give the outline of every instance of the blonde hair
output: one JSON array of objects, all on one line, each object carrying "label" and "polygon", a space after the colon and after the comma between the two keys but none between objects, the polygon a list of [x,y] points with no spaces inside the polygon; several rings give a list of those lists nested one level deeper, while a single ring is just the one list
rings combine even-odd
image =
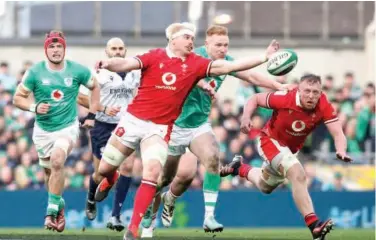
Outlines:
[{"label": "blonde hair", "polygon": [[213,25],[209,27],[206,32],[206,36],[209,37],[215,35],[223,35],[227,36],[228,34],[228,29],[226,27],[218,25]]},{"label": "blonde hair", "polygon": [[167,39],[172,40],[173,35],[184,29],[192,31],[195,36],[196,31],[196,27],[192,24],[187,22],[182,22],[184,23],[173,23],[171,24],[166,28],[165,32]]}]

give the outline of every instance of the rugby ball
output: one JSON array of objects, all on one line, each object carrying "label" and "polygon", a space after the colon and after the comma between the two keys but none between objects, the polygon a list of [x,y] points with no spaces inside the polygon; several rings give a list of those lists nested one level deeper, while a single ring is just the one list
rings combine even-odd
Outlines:
[{"label": "rugby ball", "polygon": [[296,65],[298,61],[298,59],[297,55],[293,50],[289,49],[282,49],[273,54],[269,59],[267,63],[267,71],[271,74],[275,76],[281,76],[286,74],[290,72]]}]

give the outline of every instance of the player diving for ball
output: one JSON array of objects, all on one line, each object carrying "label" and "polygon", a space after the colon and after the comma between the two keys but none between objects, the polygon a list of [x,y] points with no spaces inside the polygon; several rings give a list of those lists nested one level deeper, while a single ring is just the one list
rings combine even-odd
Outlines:
[{"label": "player diving for ball", "polygon": [[[83,85],[92,91],[90,102],[90,111],[95,113],[99,107],[99,87],[95,78],[87,67],[81,65],[73,61],[65,59],[66,43],[63,33],[58,31],[52,31],[45,37],[44,46],[45,52],[47,59],[36,64],[27,71],[23,77],[22,81],[18,86],[14,96],[13,104],[17,107],[23,110],[35,113],[36,119],[32,138],[38,153],[39,163],[44,169],[45,173],[45,182],[48,193],[48,203],[44,226],[50,230],[63,231],[65,227],[64,209],[65,203],[62,197],[64,186],[65,175],[64,170],[64,164],[68,156],[76,142],[79,135],[79,126],[77,110],[77,98],[80,86]],[[91,120],[86,120],[83,125],[85,127],[91,127]],[[29,97],[30,93],[34,93],[35,103]]]},{"label": "player diving for ball", "polygon": [[284,91],[280,91],[272,93],[260,93],[253,96],[249,99],[245,106],[241,122],[241,132],[248,134],[252,127],[250,118],[258,107],[270,108],[274,110],[271,118],[265,126],[260,135],[258,141],[258,151],[260,156],[264,158],[264,163],[262,168],[258,168],[243,164],[240,156],[236,156],[232,162],[221,169],[221,176],[236,175],[246,179],[264,193],[269,194],[282,183],[287,178],[291,184],[292,195],[296,206],[303,217],[307,226],[310,230],[314,240],[321,240],[325,239],[325,235],[332,229],[333,223],[331,219],[324,221],[320,221],[315,213],[311,198],[308,191],[305,172],[301,164],[297,158],[298,151],[302,148],[306,138],[322,121],[328,129],[334,140],[337,158],[345,162],[352,162],[351,158],[346,155],[347,141],[335,111],[333,107],[322,90],[321,80],[319,76],[308,74],[301,77],[298,88],[288,92]]},{"label": "player diving for ball", "polygon": [[[205,231],[215,232],[223,230],[223,225],[217,222],[214,215],[220,184],[219,166],[220,162],[219,157],[219,145],[216,140],[210,123],[208,120],[212,104],[211,98],[196,86],[189,95],[184,104],[182,112],[179,117],[175,122],[169,144],[168,158],[166,162],[160,183],[160,188],[167,186],[171,183],[169,190],[162,194],[162,199],[158,193],[152,211],[150,206],[142,222],[144,228],[143,232],[143,236],[151,236],[154,226],[154,222],[159,206],[161,199],[164,205],[162,215],[162,222],[165,227],[170,227],[173,219],[175,202],[189,187],[197,172],[197,160],[182,158],[181,157],[185,152],[187,147],[202,163],[206,169],[203,182],[203,188],[205,208],[203,227]],[[226,27],[215,25],[207,28],[205,45],[195,49],[194,53],[211,60],[224,59],[228,61],[235,61],[228,53],[229,43],[228,31]],[[289,85],[283,85],[273,80],[267,78],[251,70],[233,72],[229,74],[242,80],[258,86],[276,90],[283,90],[293,87]],[[218,90],[228,75],[213,76],[203,79],[208,83],[218,91]]]},{"label": "player diving for ball", "polygon": [[[94,73],[98,81],[100,88],[100,108],[97,114],[89,113],[86,119],[95,120],[94,128],[90,129],[90,137],[94,163],[94,172],[90,178],[89,188],[86,203],[86,215],[89,220],[95,219],[97,212],[96,207],[95,192],[99,184],[103,177],[98,172],[99,161],[102,157],[102,153],[107,142],[120,119],[121,114],[125,113],[128,105],[136,94],[140,79],[140,71],[136,70],[128,72],[112,72],[105,69],[101,69]],[[131,154],[126,161],[124,161],[120,167],[120,175],[116,174],[117,181],[112,213],[107,223],[107,227],[113,230],[121,231],[125,228],[120,218],[120,211],[131,183],[132,168],[135,154]],[[105,51],[106,55],[110,58],[117,57],[124,58],[127,50],[123,41],[119,38],[111,38],[107,43]],[[88,92],[83,90],[80,104],[88,108],[89,107],[88,96]]]}]

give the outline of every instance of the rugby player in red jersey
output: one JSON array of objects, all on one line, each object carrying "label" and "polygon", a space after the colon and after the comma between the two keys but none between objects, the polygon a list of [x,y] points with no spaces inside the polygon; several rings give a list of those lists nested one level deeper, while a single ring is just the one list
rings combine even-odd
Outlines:
[{"label": "rugby player in red jersey", "polygon": [[208,85],[204,80],[199,81],[206,77],[227,74],[231,72],[240,71],[252,68],[266,62],[269,56],[279,49],[279,44],[274,39],[266,50],[265,54],[260,57],[250,57],[235,61],[217,60],[213,61],[198,55],[192,52],[195,33],[194,25],[187,23],[173,23],[165,30],[169,45],[165,48],[153,49],[142,55],[132,58],[113,58],[97,62],[97,68],[103,68],[116,72],[128,71],[137,69],[141,69],[142,75],[137,95],[129,106],[127,111],[123,116],[108,143],[103,153],[102,160],[99,167],[99,173],[106,178],[107,184],[99,184],[95,198],[99,200],[107,196],[109,188],[114,184],[116,170],[123,160],[131,154],[140,145],[143,167],[143,179],[135,197],[134,210],[129,227],[123,239],[134,239],[138,237],[139,224],[148,207],[151,203],[156,192],[156,184],[167,158],[167,149],[173,124],[182,111],[183,104],[189,93],[196,84],[207,90],[211,95],[215,94],[215,90]]},{"label": "rugby player in red jersey", "polygon": [[265,161],[262,168],[256,168],[242,163],[241,156],[236,156],[231,163],[221,168],[221,176],[234,175],[238,175],[253,183],[258,189],[265,193],[269,194],[280,184],[284,182],[285,178],[289,180],[292,186],[292,192],[293,198],[298,209],[304,218],[307,226],[311,231],[314,240],[319,240],[324,239],[326,234],[332,229],[333,223],[331,219],[321,222],[315,214],[311,198],[308,192],[305,173],[303,168],[296,156],[297,152],[302,148],[306,138],[321,122],[325,123],[334,140],[337,153],[337,158],[345,162],[352,162],[351,158],[346,155],[347,141],[335,111],[330,103],[322,92],[321,80],[319,76],[308,74],[301,78],[298,88],[291,91],[279,91],[272,93],[260,93],[255,95],[250,98],[245,106],[241,122],[241,131],[248,134],[251,129],[252,124],[250,119],[257,107],[264,107],[274,109],[273,115],[260,134],[257,147],[260,155]]}]

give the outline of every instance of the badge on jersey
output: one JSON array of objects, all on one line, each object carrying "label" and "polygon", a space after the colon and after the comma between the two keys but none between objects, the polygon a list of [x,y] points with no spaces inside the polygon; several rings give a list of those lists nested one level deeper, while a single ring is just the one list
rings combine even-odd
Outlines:
[{"label": "badge on jersey", "polygon": [[64,82],[67,87],[68,87],[72,86],[73,80],[73,78],[71,77],[67,77],[69,78],[64,78]]}]

